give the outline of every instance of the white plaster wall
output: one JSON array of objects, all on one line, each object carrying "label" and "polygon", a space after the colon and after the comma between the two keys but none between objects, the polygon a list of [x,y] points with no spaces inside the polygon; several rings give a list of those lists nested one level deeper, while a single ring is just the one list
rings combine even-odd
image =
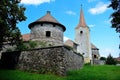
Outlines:
[{"label": "white plaster wall", "polygon": [[[76,36],[75,34],[76,38],[75,36],[75,42],[78,43],[77,52],[81,53],[82,55],[84,52],[84,56],[83,54],[84,58],[88,58],[92,59],[92,55],[90,54],[92,54],[90,40],[90,35],[89,28],[85,27],[87,28],[83,28],[81,27],[78,29],[76,29]],[[80,33],[81,30],[83,33]]]}]

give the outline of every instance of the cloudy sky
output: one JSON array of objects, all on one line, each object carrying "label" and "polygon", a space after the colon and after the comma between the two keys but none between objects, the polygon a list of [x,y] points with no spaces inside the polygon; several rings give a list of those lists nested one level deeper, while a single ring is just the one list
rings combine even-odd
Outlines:
[{"label": "cloudy sky", "polygon": [[111,0],[22,0],[21,3],[24,7],[26,7],[25,15],[27,16],[27,20],[18,24],[18,26],[20,29],[22,34],[30,33],[30,31],[28,27],[29,24],[34,21],[38,19],[46,14],[46,11],[51,11],[51,13],[61,24],[65,25],[67,30],[66,30],[64,34],[65,38],[65,40],[70,39],[74,41],[75,37],[75,28],[77,25],[79,21],[81,5],[82,3],[82,7],[84,12],[85,19],[87,24],[90,28],[90,30],[91,42],[97,46],[100,50],[100,55],[105,57],[109,55],[111,52],[112,56],[117,57],[119,56],[119,52],[120,52],[118,48],[119,44],[118,32],[117,34],[115,31],[115,29],[111,28],[110,19],[110,14],[113,12],[112,9],[107,8],[110,2],[109,1]]}]

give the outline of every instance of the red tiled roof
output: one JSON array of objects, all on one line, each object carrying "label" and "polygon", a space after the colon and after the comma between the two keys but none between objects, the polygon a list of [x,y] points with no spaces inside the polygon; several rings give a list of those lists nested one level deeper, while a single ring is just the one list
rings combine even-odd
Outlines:
[{"label": "red tiled roof", "polygon": [[120,62],[120,57],[116,58],[115,59]]},{"label": "red tiled roof", "polygon": [[58,22],[50,13],[50,11],[47,11],[47,14],[39,19],[32,23],[30,23],[28,27],[31,28],[34,24],[45,23],[50,23],[59,25],[63,28],[64,32],[66,30],[65,26]]},{"label": "red tiled roof", "polygon": [[52,15],[51,17],[50,11],[47,11],[47,14],[36,21],[34,22],[44,22],[44,21],[57,23],[60,24]]},{"label": "red tiled roof", "polygon": [[98,49],[92,42],[91,44],[91,48],[94,49]]},{"label": "red tiled roof", "polygon": [[[73,47],[73,44],[77,44],[75,42],[71,40],[68,40],[63,44]],[[93,49],[95,49],[100,50],[92,43],[91,43],[91,48]]]},{"label": "red tiled roof", "polygon": [[65,45],[73,47],[74,42],[72,40],[68,39],[64,44]]},{"label": "red tiled roof", "polygon": [[22,37],[23,41],[29,41],[30,39],[30,34],[23,34]]},{"label": "red tiled roof", "polygon": [[82,8],[81,9],[80,14],[80,18],[78,26],[75,28],[77,29],[81,27],[85,28],[86,27],[87,27],[85,20],[84,15]]}]

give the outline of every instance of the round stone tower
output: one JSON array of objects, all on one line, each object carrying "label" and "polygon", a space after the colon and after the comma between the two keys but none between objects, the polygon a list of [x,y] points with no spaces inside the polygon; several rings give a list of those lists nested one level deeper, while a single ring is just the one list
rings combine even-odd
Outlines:
[{"label": "round stone tower", "polygon": [[51,15],[50,11],[47,11],[47,14],[36,21],[31,23],[30,23],[28,27],[31,29],[31,33],[30,38],[32,41],[43,41],[48,43],[46,44],[50,44],[55,46],[59,46],[63,45],[63,33],[66,29],[65,26],[60,23]]}]

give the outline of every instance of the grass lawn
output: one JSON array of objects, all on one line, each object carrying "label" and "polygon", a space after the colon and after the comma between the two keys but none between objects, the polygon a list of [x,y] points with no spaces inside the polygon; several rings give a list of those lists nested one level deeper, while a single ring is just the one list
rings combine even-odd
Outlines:
[{"label": "grass lawn", "polygon": [[84,68],[79,70],[69,71],[67,74],[67,76],[63,77],[50,74],[36,74],[24,72],[16,70],[0,70],[0,80],[120,80],[120,66],[112,66],[104,65],[102,66],[84,66]]}]

